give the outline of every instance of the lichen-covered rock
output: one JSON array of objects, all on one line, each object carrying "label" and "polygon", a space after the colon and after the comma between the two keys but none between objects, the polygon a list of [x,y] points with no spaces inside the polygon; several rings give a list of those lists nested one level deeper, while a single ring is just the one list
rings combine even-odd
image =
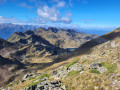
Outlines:
[{"label": "lichen-covered rock", "polygon": [[94,63],[90,64],[89,69],[96,69],[99,73],[103,73],[108,71],[107,68],[106,68],[103,66],[102,65],[100,62],[96,61]]},{"label": "lichen-covered rock", "polygon": [[77,71],[84,70],[84,65],[82,65],[78,63],[77,63],[73,65],[72,65],[69,67],[68,68],[64,66],[62,66],[56,70],[53,70],[52,75],[53,78],[56,79],[65,78],[69,73],[69,72],[73,71]]},{"label": "lichen-covered rock", "polygon": [[24,75],[24,76],[21,81],[23,82],[31,78],[32,77],[38,76],[36,75],[38,74],[31,73],[29,74]]},{"label": "lichen-covered rock", "polygon": [[70,71],[75,71],[84,70],[84,66],[80,64],[77,63],[75,64],[70,67],[69,68]]},{"label": "lichen-covered rock", "polygon": [[101,73],[107,72],[108,70],[104,67],[99,67],[97,70]]}]

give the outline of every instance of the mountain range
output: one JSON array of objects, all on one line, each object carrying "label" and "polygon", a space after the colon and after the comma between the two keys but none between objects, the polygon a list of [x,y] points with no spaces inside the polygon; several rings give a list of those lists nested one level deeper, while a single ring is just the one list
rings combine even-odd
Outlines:
[{"label": "mountain range", "polygon": [[[93,38],[98,37],[98,35],[88,34],[86,34],[82,32],[78,32],[73,29],[66,29],[51,27],[47,28],[49,29],[41,28],[38,29],[33,31],[34,32],[30,31],[24,32],[23,33],[34,34],[33,33],[38,36],[41,36],[52,44],[58,47],[65,48],[76,48],[78,47],[85,42],[92,39]],[[21,33],[23,32],[20,32],[18,36],[18,33],[16,37],[15,33],[16,34],[15,32],[11,37],[7,39],[9,42],[15,42],[21,38],[24,37],[24,34]]]},{"label": "mountain range", "polygon": [[[82,32],[78,32],[72,29],[66,29],[51,27],[47,28],[49,29],[41,28],[40,28],[36,30],[30,30],[24,31],[24,29],[20,29],[23,31],[21,32],[14,32],[7,40],[1,39],[0,40],[0,51],[1,59],[0,57],[1,63],[2,63],[3,60],[4,64],[1,64],[1,68],[3,66],[5,65],[6,69],[7,71],[1,69],[1,72],[9,72],[4,74],[6,77],[10,77],[7,79],[2,79],[2,73],[0,74],[2,85],[6,84],[4,83],[9,83],[11,80],[8,79],[11,79],[13,77],[18,78],[22,76],[25,71],[26,73],[39,69],[40,67],[39,65],[43,66],[47,63],[49,62],[51,63],[55,61],[53,60],[59,56],[67,55],[68,54],[68,50],[65,48],[76,48],[83,43],[94,38],[99,36],[96,35],[86,34]],[[18,67],[20,67],[19,69],[23,71],[21,74],[17,73],[16,72],[18,72],[19,72]],[[15,72],[13,72],[11,70],[9,71],[9,68],[14,68],[15,70]],[[10,24],[8,26],[13,28],[12,26],[14,25]],[[1,33],[5,33],[4,36],[9,30],[9,28],[8,27],[8,31]],[[13,74],[9,75],[9,73],[12,72]],[[0,31],[4,31],[2,28]],[[13,78],[12,80],[13,82],[15,78]],[[68,42],[70,44],[67,46]],[[14,77],[14,74],[17,74]],[[19,66],[23,65],[22,66],[22,67]],[[17,75],[18,75],[18,77],[16,76]],[[10,34],[9,32],[8,34]],[[26,71],[27,68],[27,72]]]},{"label": "mountain range", "polygon": [[[2,82],[1,87],[6,90],[9,88],[13,90],[23,89],[24,90],[48,90],[52,89],[63,90],[69,89],[67,90],[96,90],[100,89],[107,90],[116,89],[120,89],[119,82],[120,82],[119,78],[120,74],[119,75],[120,69],[119,71],[120,65],[120,58],[119,54],[120,50],[120,28],[118,28],[111,32],[105,34],[101,36],[94,35],[90,35],[70,29],[63,29],[59,28],[49,27],[48,29],[42,28],[33,31],[30,30],[22,32],[16,32],[12,35],[6,40],[0,39],[0,71],[3,73],[0,73],[0,82]],[[70,53],[69,54],[67,48],[78,48]],[[6,77],[3,76],[5,75]]]}]

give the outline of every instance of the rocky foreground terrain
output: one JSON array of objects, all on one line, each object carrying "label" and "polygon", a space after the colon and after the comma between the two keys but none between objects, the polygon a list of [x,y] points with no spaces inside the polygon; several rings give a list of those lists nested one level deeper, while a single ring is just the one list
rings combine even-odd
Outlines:
[{"label": "rocky foreground terrain", "polygon": [[82,45],[77,49],[71,53],[70,54],[61,56],[55,59],[54,62],[44,64],[45,67],[37,70],[36,73],[28,72],[20,79],[15,81],[15,80],[4,87],[1,89],[10,90],[20,90],[18,89],[25,90],[119,90],[120,88],[120,42],[120,28],[117,29],[100,37],[91,40],[87,42]]}]

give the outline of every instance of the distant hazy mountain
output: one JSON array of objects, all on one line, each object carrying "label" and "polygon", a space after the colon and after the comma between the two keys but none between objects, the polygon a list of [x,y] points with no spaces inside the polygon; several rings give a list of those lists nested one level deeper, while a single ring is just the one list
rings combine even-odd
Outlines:
[{"label": "distant hazy mountain", "polygon": [[26,30],[34,30],[38,28],[39,28],[39,26],[31,25],[20,25],[8,23],[4,24],[0,24],[0,38],[6,39],[10,37],[14,32],[20,32],[18,31],[22,32]]},{"label": "distant hazy mountain", "polygon": [[100,36],[105,34],[113,30],[114,29],[116,28],[89,28],[91,29],[87,28],[81,28],[83,29],[79,29],[88,34],[96,34]]},{"label": "distant hazy mountain", "polygon": [[[44,25],[39,26],[41,25],[22,25],[16,24],[6,23],[2,23],[4,24],[0,24],[0,38],[6,39],[10,37],[14,32],[22,32],[28,30],[34,30],[39,28],[42,27],[47,28],[52,26]],[[67,29],[70,28],[68,29],[73,29],[79,32],[80,32],[80,31],[85,33],[88,34],[93,34],[102,35],[111,31],[116,28],[86,28],[74,27],[70,26],[72,27],[66,26],[63,27],[62,25],[62,27],[58,26],[54,26],[54,27]]]}]

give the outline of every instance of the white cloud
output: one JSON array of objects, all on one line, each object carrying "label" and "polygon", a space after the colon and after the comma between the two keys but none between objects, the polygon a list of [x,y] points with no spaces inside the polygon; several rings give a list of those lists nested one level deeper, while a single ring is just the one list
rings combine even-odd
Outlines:
[{"label": "white cloud", "polygon": [[60,7],[59,8],[65,7],[66,2],[62,0],[52,0],[52,1],[54,5],[52,6],[56,7]]},{"label": "white cloud", "polygon": [[0,16],[0,23],[25,23],[25,21],[23,20],[18,19],[14,18],[11,18]]},{"label": "white cloud", "polygon": [[0,20],[2,17],[3,16],[0,16]]},{"label": "white cloud", "polygon": [[62,17],[60,21],[66,23],[71,23],[71,13],[66,13],[66,17]]},{"label": "white cloud", "polygon": [[[32,21],[36,23],[40,23],[55,22],[70,23],[71,23],[71,15],[69,15],[65,14],[65,15],[60,12],[60,9],[64,9],[66,4],[66,1],[64,0],[54,0],[50,1],[38,0],[28,0],[24,1],[18,0],[10,0],[10,1],[16,5],[26,8],[28,8],[32,10],[31,8],[35,8],[34,7],[38,8],[37,11],[37,17],[36,21],[35,19],[31,21],[32,23]],[[11,22],[16,22],[20,21],[18,22],[23,22],[23,20],[21,20],[13,18],[2,17],[2,19],[0,16],[1,21],[0,22],[8,22],[13,23]],[[7,2],[8,0],[0,0],[0,3]],[[52,7],[47,6],[49,5]],[[28,21],[30,21],[29,19]],[[25,23],[25,20],[24,21]]]},{"label": "white cloud", "polygon": [[[47,6],[42,7],[44,8],[38,8],[37,13],[38,15],[38,19],[42,21],[39,22],[43,21],[42,22],[52,21],[53,22],[57,22],[59,15],[59,11],[58,11],[54,8],[50,8]],[[39,19],[40,18],[42,19]]]},{"label": "white cloud", "polygon": [[65,17],[61,17],[60,14],[60,12],[54,7],[51,8],[47,6],[43,6],[45,7],[38,8],[37,13],[38,16],[37,19],[38,22],[44,22],[42,23],[49,22],[57,22],[70,23],[71,21],[71,17],[70,19],[71,16],[72,15],[67,13]]},{"label": "white cloud", "polygon": [[58,1],[57,5],[55,6],[58,7],[64,7],[65,6],[65,2],[63,1]]}]

